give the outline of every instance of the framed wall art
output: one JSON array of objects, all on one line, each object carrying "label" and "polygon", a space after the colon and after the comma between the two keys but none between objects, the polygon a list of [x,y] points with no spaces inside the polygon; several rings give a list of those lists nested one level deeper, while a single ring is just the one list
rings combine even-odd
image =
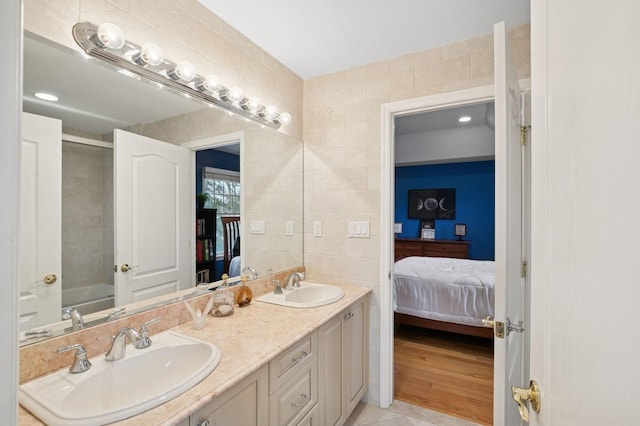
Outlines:
[{"label": "framed wall art", "polygon": [[409,190],[409,200],[408,217],[414,219],[455,219],[456,195],[456,191],[453,187],[448,189],[431,189]]}]

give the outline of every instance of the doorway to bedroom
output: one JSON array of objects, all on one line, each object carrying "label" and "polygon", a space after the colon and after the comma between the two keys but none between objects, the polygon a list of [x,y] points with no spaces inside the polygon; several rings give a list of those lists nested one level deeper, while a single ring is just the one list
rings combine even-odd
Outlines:
[{"label": "doorway to bedroom", "polygon": [[495,224],[495,145],[493,100],[475,101],[468,104],[442,105],[429,111],[394,117],[394,171],[390,184],[394,194],[392,220],[394,224],[393,284],[394,338],[393,398],[481,424],[493,424],[493,348],[490,329],[482,327],[482,319],[487,315],[493,315],[493,304]]}]

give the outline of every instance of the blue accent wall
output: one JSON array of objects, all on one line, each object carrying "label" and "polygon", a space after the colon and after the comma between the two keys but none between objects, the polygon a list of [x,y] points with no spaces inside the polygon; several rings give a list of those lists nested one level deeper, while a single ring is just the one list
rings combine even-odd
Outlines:
[{"label": "blue accent wall", "polygon": [[435,219],[435,239],[455,240],[454,223],[466,223],[466,235],[464,239],[470,241],[470,258],[480,260],[494,260],[495,222],[495,161],[480,161],[478,162],[458,163],[417,166],[395,167],[395,223],[402,223],[403,232],[395,236],[402,238],[419,238],[420,219],[408,219],[408,191],[412,189],[435,189],[456,188],[456,219]]},{"label": "blue accent wall", "polygon": [[202,192],[202,171],[204,167],[211,167],[240,172],[240,156],[213,149],[208,149],[206,150],[196,151],[196,194]]}]

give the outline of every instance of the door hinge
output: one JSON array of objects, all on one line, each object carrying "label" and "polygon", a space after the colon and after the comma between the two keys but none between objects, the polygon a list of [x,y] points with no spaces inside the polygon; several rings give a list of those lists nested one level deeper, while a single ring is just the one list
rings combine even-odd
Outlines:
[{"label": "door hinge", "polygon": [[528,264],[526,260],[521,262],[521,277],[524,278],[527,276],[528,268]]},{"label": "door hinge", "polygon": [[530,125],[520,126],[520,139],[521,145],[526,146],[527,144],[527,136],[528,132],[531,128],[531,126]]}]

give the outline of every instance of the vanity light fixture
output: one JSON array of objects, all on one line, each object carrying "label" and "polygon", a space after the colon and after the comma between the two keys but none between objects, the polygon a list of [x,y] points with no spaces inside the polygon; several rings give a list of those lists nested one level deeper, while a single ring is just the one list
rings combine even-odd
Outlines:
[{"label": "vanity light fixture", "polygon": [[58,97],[52,94],[43,92],[38,92],[34,93],[34,96],[40,99],[53,102],[57,102],[59,99]]},{"label": "vanity light fixture", "polygon": [[274,105],[262,106],[257,99],[246,98],[241,88],[237,87],[226,88],[215,75],[202,76],[197,74],[194,66],[188,61],[174,63],[165,58],[161,48],[153,43],[147,43],[141,46],[126,40],[121,30],[114,24],[106,23],[99,26],[88,22],[74,24],[73,35],[76,43],[90,56],[100,59],[117,67],[145,78],[160,87],[165,87],[205,103],[210,106],[216,106],[226,111],[255,121],[262,125],[276,129],[291,122],[291,115],[285,112],[279,113]]},{"label": "vanity light fixture", "polygon": [[472,118],[469,116],[462,116],[457,120],[461,123],[463,123],[470,122]]}]

